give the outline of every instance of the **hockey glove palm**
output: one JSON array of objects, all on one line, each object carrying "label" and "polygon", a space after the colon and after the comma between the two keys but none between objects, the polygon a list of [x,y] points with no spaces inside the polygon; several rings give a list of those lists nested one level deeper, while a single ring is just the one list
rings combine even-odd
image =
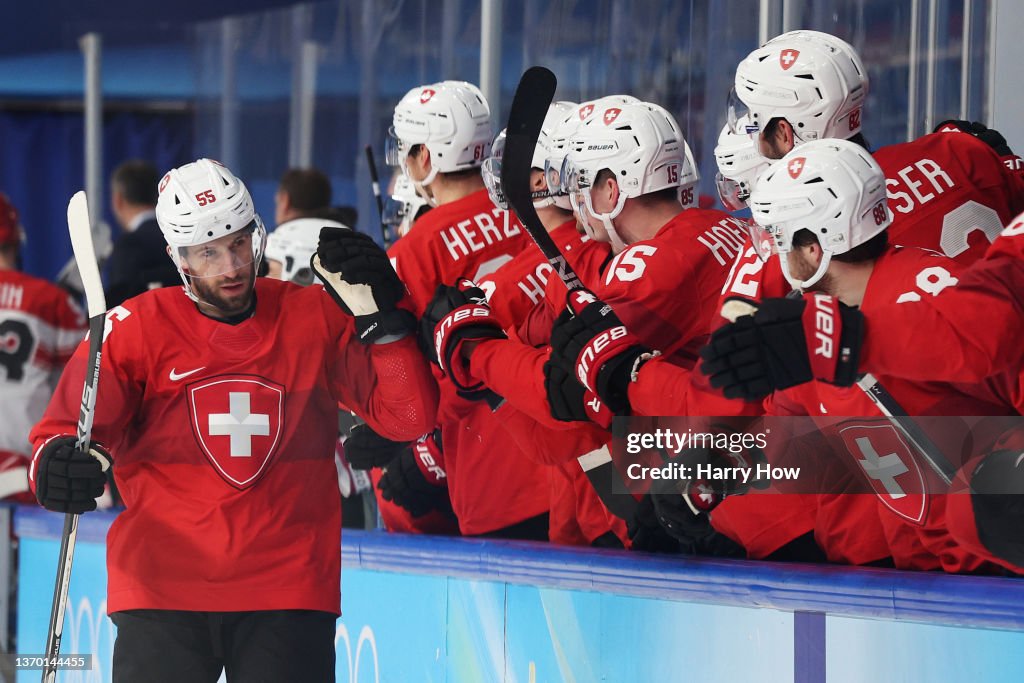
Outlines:
[{"label": "hockey glove palm", "polygon": [[855,308],[848,307],[832,297],[819,294],[805,294],[802,298],[768,299],[760,303],[740,298],[730,298],[723,308],[723,316],[734,321],[723,326],[713,333],[708,344],[701,351],[703,372],[709,376],[712,386],[721,388],[726,398],[760,399],[775,391],[817,379],[841,386],[848,386],[856,382],[858,361],[863,334],[863,315]]},{"label": "hockey glove palm", "polygon": [[70,436],[53,438],[44,445],[36,458],[35,471],[35,484],[36,498],[43,507],[51,511],[78,514],[97,509],[97,498],[103,494],[106,481],[106,472],[111,462],[110,454],[93,442],[88,453],[77,449],[77,438]]},{"label": "hockey glove palm", "polygon": [[344,311],[354,317],[358,338],[363,343],[385,343],[404,336],[415,329],[415,319],[412,314],[396,307],[405,295],[405,285],[400,281],[385,252],[367,235],[345,228],[323,227],[321,231],[317,250],[311,259],[311,268],[323,282],[326,290]]}]

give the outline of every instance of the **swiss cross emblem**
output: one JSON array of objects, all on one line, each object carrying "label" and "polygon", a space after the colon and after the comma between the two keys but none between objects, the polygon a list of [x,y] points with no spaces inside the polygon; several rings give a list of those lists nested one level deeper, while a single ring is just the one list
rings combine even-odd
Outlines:
[{"label": "swiss cross emblem", "polygon": [[787,167],[789,174],[794,180],[799,177],[805,165],[805,157],[796,157],[788,163]]},{"label": "swiss cross emblem", "polygon": [[784,70],[788,70],[795,62],[799,56],[800,52],[794,49],[786,49],[781,51],[779,58],[781,68]]},{"label": "swiss cross emblem", "polygon": [[436,93],[436,91],[430,88],[426,88],[421,91],[420,98],[420,103],[423,104],[427,103]]},{"label": "swiss cross emblem", "polygon": [[857,462],[864,476],[884,505],[897,515],[915,524],[922,525],[927,514],[929,501],[925,479],[912,452],[902,437],[891,424],[861,424],[841,428],[840,433],[847,450]]},{"label": "swiss cross emblem", "polygon": [[621,112],[621,108],[608,108],[604,113],[603,117],[603,121],[605,125],[609,125],[615,121]]},{"label": "swiss cross emblem", "polygon": [[212,465],[223,479],[236,488],[245,489],[253,485],[267,470],[279,444],[283,422],[284,390],[282,386],[261,377],[228,375],[210,378],[188,385],[190,419],[196,441]]},{"label": "swiss cross emblem", "polygon": [[591,116],[595,105],[589,104],[584,106],[579,109],[578,114],[580,121],[585,120]]}]

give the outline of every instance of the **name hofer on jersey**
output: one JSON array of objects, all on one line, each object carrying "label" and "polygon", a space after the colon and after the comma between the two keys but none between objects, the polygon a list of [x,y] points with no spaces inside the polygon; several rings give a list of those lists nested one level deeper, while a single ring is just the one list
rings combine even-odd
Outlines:
[{"label": "name hofer on jersey", "polygon": [[747,484],[755,481],[778,480],[797,480],[800,475],[801,467],[777,467],[764,462],[752,467],[730,467],[716,466],[709,463],[702,463],[691,465],[679,463],[668,463],[659,467],[646,467],[636,462],[627,467],[627,476],[633,480],[666,480],[733,481],[739,484]]},{"label": "name hofer on jersey", "polygon": [[469,219],[463,220],[441,231],[440,236],[453,261],[458,261],[462,258],[483,250],[487,247],[521,234],[521,227],[517,220],[511,217],[506,223],[501,209],[495,207],[492,211],[475,215]]}]

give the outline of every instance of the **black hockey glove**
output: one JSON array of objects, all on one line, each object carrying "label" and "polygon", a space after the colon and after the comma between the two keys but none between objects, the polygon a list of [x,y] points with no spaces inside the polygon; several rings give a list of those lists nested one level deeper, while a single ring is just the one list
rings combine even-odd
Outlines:
[{"label": "black hockey glove", "polygon": [[408,510],[413,517],[420,517],[434,510],[439,510],[451,514],[451,506],[447,488],[443,479],[439,480],[435,475],[435,470],[421,458],[416,447],[404,452],[387,465],[378,483],[378,487],[384,499]]},{"label": "black hockey glove", "polygon": [[613,415],[598,396],[581,385],[574,376],[562,366],[549,360],[543,366],[546,393],[552,417],[557,420],[567,422],[590,421],[606,429],[610,427]]},{"label": "black hockey glove", "polygon": [[993,554],[1020,567],[1024,567],[1024,539],[1019,531],[1024,520],[1024,453],[1016,449],[1002,449],[993,451],[984,456],[976,466],[970,480],[971,501],[979,540]]},{"label": "black hockey glove", "polygon": [[685,554],[720,557],[744,557],[745,553],[742,547],[727,537],[715,531],[711,524],[708,514],[704,512],[694,514],[692,505],[673,486],[676,482],[669,480],[656,480],[652,485],[650,494],[655,516],[666,533],[678,542],[680,552]]},{"label": "black hockey glove", "polygon": [[379,435],[372,428],[365,424],[359,424],[352,427],[344,444],[345,457],[354,470],[369,470],[376,467],[383,467],[411,448],[413,442],[396,442]]},{"label": "black hockey glove", "polygon": [[678,540],[668,533],[659,521],[650,494],[647,494],[639,501],[633,518],[627,522],[627,530],[628,536],[631,541],[631,550],[656,553],[679,554],[681,550]]},{"label": "black hockey glove", "polygon": [[409,312],[396,307],[406,294],[405,286],[399,279],[385,252],[367,235],[345,228],[325,227],[321,229],[317,251],[311,258],[311,268],[323,282],[326,290],[344,311],[354,317],[358,338],[364,344],[390,342],[415,330],[415,317]]},{"label": "black hockey glove", "polygon": [[77,438],[70,436],[54,438],[44,445],[38,457],[35,473],[36,498],[43,507],[51,511],[78,514],[97,509],[96,499],[103,494],[106,481],[106,472],[111,462],[110,455],[93,441],[87,453],[76,448]]},{"label": "black hockey glove", "polygon": [[483,383],[473,378],[468,371],[468,343],[507,338],[500,324],[490,310],[484,292],[469,279],[461,279],[455,286],[439,285],[420,322],[420,343],[425,353],[445,374],[461,392],[475,392],[484,388]]},{"label": "black hockey glove", "polygon": [[1013,153],[1004,136],[996,130],[987,127],[979,122],[949,119],[940,123],[934,128],[932,132],[950,132],[954,130],[972,135],[984,142],[994,149],[1000,157],[1012,156]]},{"label": "black hockey glove", "polygon": [[551,361],[569,373],[598,396],[614,414],[623,415],[631,414],[627,391],[634,373],[644,361],[655,355],[630,333],[609,305],[597,299],[588,290],[574,290],[567,299],[574,315],[560,315],[552,330],[550,343],[552,348]]},{"label": "black hockey glove", "polygon": [[817,379],[841,386],[850,386],[856,381],[859,356],[863,335],[863,316],[858,309],[846,306],[833,297],[817,294],[805,294],[802,298],[768,299],[760,303],[740,298],[730,298],[723,307],[722,316],[734,321],[723,326],[713,333],[708,344],[701,351],[703,372],[709,376],[712,386],[721,388],[726,398],[759,399],[773,392]]}]

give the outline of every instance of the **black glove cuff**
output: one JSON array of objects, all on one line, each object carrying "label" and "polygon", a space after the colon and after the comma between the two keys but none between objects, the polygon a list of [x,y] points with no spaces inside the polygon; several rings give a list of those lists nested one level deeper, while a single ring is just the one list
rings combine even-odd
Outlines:
[{"label": "black glove cuff", "polygon": [[631,414],[631,408],[628,397],[628,388],[632,381],[632,372],[638,358],[645,353],[651,353],[647,348],[636,346],[608,360],[597,374],[596,392],[610,410],[617,415],[624,415]]},{"label": "black glove cuff", "polygon": [[394,309],[389,311],[355,317],[358,340],[363,344],[388,343],[406,336],[415,331],[417,323],[414,315],[409,311],[402,309]]},{"label": "black glove cuff", "polygon": [[842,324],[842,332],[840,342],[840,358],[837,364],[835,377],[829,382],[838,386],[851,386],[857,382],[860,351],[863,343],[864,331],[864,315],[856,308],[841,306],[840,313]]}]

